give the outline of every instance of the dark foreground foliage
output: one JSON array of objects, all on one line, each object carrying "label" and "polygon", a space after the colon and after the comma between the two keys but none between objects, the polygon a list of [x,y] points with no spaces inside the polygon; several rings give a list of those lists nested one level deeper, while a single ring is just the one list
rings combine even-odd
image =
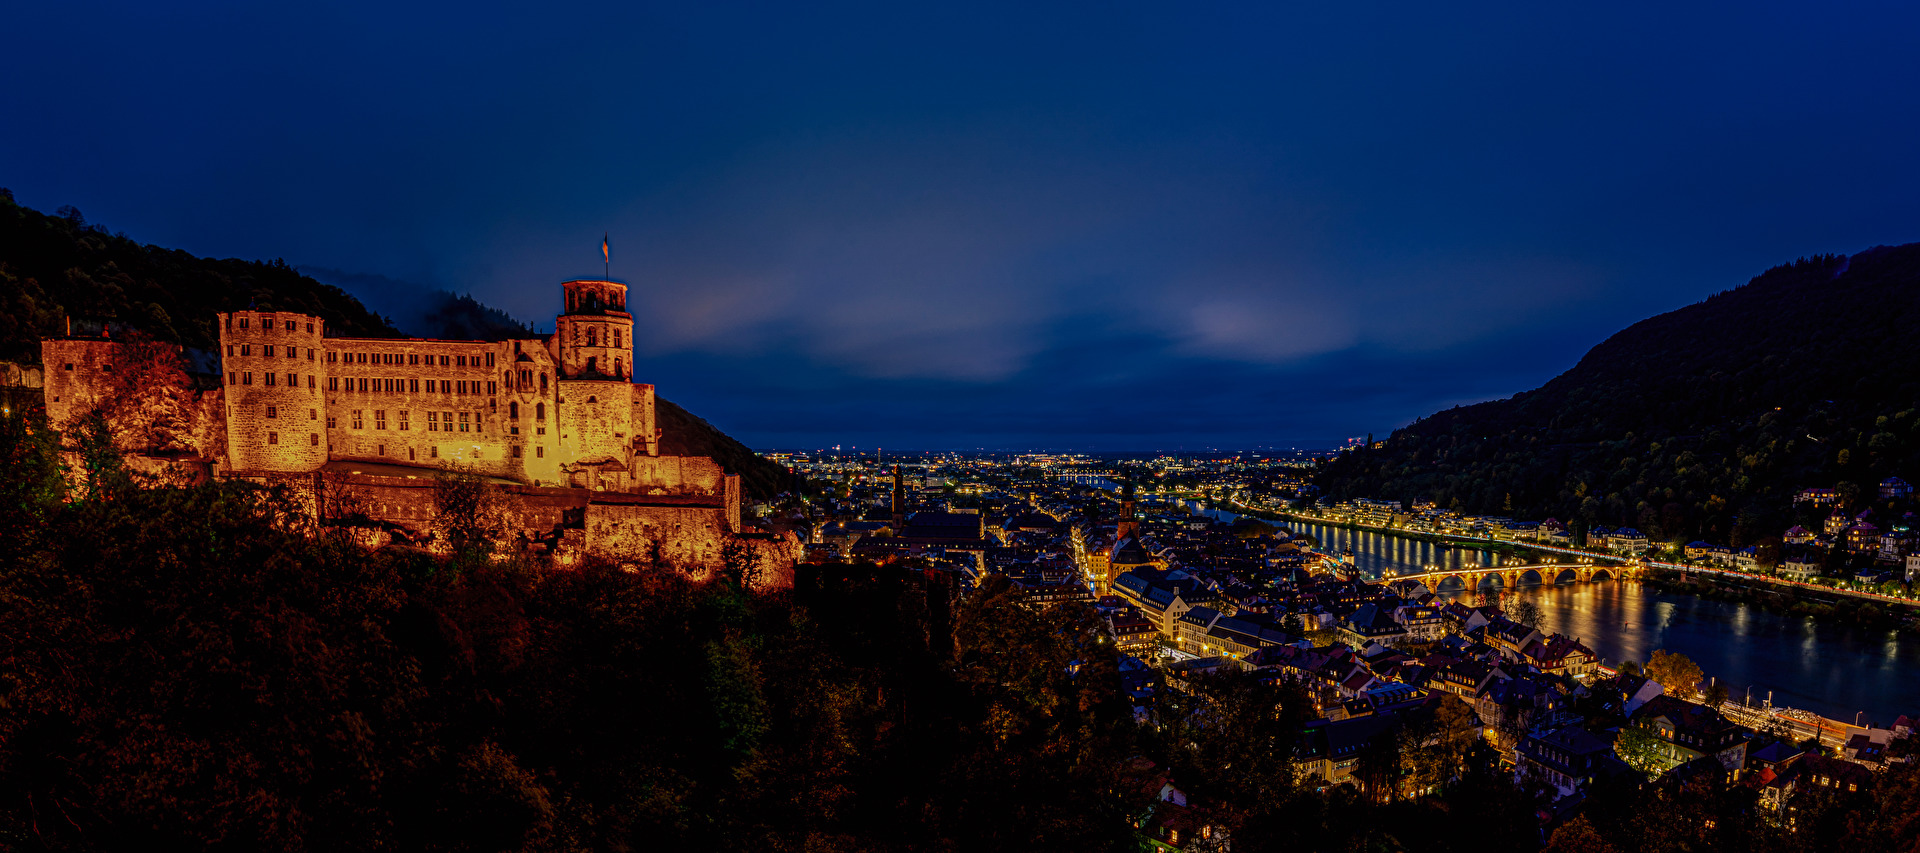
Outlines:
[{"label": "dark foreground foliage", "polygon": [[[1162,694],[1141,726],[1122,697],[1113,649],[1087,606],[1031,607],[1000,577],[957,595],[951,577],[894,566],[822,566],[800,573],[794,590],[752,595],[728,584],[591,564],[573,569],[360,549],[311,523],[275,493],[237,482],[182,489],[140,488],[122,468],[95,459],[71,492],[62,485],[49,434],[0,417],[0,700],[0,850],[682,850],[1141,850],[1141,823],[1168,773],[1241,850],[1529,851],[1540,846],[1538,803],[1479,749],[1433,735],[1462,725],[1464,709],[1366,752],[1363,784],[1322,792],[1295,784],[1291,746],[1307,713],[1298,692],[1243,677],[1204,679]],[[1801,849],[1784,829],[1759,821],[1744,791],[1646,789],[1604,794],[1554,844],[1567,850]],[[1898,772],[1877,791],[1806,807],[1801,819],[1863,851],[1913,849],[1912,774]],[[1393,793],[1396,767],[1410,767],[1435,794],[1410,801]]]}]

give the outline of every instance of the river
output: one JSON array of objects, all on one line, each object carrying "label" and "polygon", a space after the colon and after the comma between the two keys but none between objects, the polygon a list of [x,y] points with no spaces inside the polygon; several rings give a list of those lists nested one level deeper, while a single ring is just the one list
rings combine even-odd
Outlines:
[{"label": "river", "polygon": [[[1681,653],[1728,687],[1731,696],[1761,702],[1771,693],[1774,704],[1808,710],[1844,722],[1854,722],[1857,713],[1884,727],[1900,714],[1920,715],[1920,640],[1893,632],[1819,623],[1809,618],[1779,615],[1751,605],[1656,592],[1634,581],[1605,581],[1582,584],[1524,584],[1512,591],[1448,589],[1441,597],[1477,599],[1481,593],[1509,602],[1527,598],[1539,604],[1542,630],[1576,636],[1612,666],[1626,660],[1646,661],[1656,648]],[[1438,545],[1393,534],[1287,521],[1287,528],[1313,536],[1329,554],[1351,549],[1361,574],[1378,578],[1383,568],[1415,572],[1428,565],[1458,568],[1492,563],[1492,552]],[[1208,515],[1231,522],[1232,513],[1207,511]]]}]

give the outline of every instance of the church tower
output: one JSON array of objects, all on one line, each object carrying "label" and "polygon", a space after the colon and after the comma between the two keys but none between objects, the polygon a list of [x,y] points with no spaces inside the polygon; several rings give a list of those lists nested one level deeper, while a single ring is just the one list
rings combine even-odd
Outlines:
[{"label": "church tower", "polygon": [[1138,525],[1136,521],[1135,496],[1135,488],[1133,480],[1129,478],[1124,484],[1121,504],[1120,517],[1117,525],[1116,536],[1116,542],[1123,540],[1134,539],[1138,537]]}]

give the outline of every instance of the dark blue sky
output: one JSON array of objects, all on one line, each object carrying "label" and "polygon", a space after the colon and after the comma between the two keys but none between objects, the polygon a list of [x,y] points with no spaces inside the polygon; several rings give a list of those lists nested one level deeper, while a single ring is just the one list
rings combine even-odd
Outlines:
[{"label": "dark blue sky", "polygon": [[1920,13],[1913,4],[1512,5],[1231,3],[678,6],[317,4],[99,4],[15,4],[1,10],[0,185],[44,211],[69,203],[114,231],[207,255],[273,258],[457,289],[550,329],[560,279],[600,274],[599,236],[612,232],[615,277],[634,283],[641,379],[757,446],[1164,448],[1283,446],[1388,430],[1437,409],[1533,388],[1627,323],[1701,299],[1793,257],[1920,240]]}]

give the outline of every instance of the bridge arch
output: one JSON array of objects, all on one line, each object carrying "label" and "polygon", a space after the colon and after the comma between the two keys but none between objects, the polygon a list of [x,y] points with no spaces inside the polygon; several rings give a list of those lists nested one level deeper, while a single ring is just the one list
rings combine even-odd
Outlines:
[{"label": "bridge arch", "polygon": [[1579,573],[1575,568],[1569,567],[1565,567],[1553,572],[1553,576],[1552,583],[1557,584],[1565,582],[1573,582],[1577,583],[1581,579]]},{"label": "bridge arch", "polygon": [[1596,567],[1591,574],[1590,579],[1596,581],[1603,579],[1611,580],[1616,578],[1615,571],[1607,567]]},{"label": "bridge arch", "polygon": [[1514,573],[1513,578],[1515,582],[1514,585],[1518,586],[1530,576],[1536,584],[1544,584],[1548,583],[1545,574],[1539,569],[1530,567]]}]

